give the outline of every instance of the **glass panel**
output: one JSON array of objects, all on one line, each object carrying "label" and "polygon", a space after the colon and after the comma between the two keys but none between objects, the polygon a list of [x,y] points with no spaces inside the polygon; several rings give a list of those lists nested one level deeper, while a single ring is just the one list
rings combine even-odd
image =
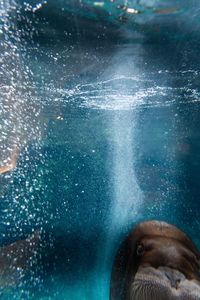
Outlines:
[{"label": "glass panel", "polygon": [[139,222],[153,219],[166,221],[179,227],[200,247],[199,231],[200,227],[199,216],[200,135],[199,100],[200,65],[198,60],[200,43],[199,2],[182,0],[164,1],[148,0],[123,1],[117,0],[103,1],[67,0],[25,1],[3,0],[0,4],[0,148],[0,231],[0,277],[1,299],[46,299],[102,300],[109,299],[111,270],[115,254],[121,242],[132,228]]}]

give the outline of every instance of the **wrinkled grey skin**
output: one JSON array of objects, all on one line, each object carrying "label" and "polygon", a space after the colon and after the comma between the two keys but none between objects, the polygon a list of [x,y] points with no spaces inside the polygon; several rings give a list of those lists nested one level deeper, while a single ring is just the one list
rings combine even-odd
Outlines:
[{"label": "wrinkled grey skin", "polygon": [[174,226],[163,222],[153,221],[149,221],[140,224],[134,229],[121,245],[114,261],[111,281],[110,300],[200,300],[200,253],[191,240],[181,231]]}]

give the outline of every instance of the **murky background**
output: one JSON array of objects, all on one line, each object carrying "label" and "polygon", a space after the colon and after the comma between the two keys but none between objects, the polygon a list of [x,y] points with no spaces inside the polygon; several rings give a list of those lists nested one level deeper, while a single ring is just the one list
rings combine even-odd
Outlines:
[{"label": "murky background", "polygon": [[200,63],[199,59],[200,39],[200,7],[198,1],[113,1],[63,1],[49,0],[41,2],[34,0],[21,1],[5,0],[0,3],[0,167],[17,163],[15,168],[0,174],[0,243],[1,247],[25,238],[35,232],[40,232],[40,240],[37,247],[40,254],[26,271],[14,274],[14,284],[7,283],[0,267],[1,299],[31,299],[102,300],[109,299],[109,284],[111,268],[115,252],[121,240],[137,222],[148,219],[159,219],[175,224],[187,232],[200,247],[199,226],[200,136],[199,97],[200,93]]}]

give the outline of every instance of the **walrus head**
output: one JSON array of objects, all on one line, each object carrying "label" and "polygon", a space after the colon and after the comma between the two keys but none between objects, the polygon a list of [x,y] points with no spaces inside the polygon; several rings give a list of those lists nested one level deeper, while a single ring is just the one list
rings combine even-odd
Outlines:
[{"label": "walrus head", "polygon": [[148,221],[140,224],[133,230],[121,245],[114,261],[111,279],[110,299],[114,300],[200,300],[200,253],[191,240],[180,230],[174,226],[164,222],[156,221]]}]

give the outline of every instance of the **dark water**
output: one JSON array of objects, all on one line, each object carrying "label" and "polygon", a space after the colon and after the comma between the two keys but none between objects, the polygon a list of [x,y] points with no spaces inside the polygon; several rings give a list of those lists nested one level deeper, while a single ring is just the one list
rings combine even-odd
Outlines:
[{"label": "dark water", "polygon": [[[187,232],[200,247],[199,224],[200,135],[199,100],[200,64],[198,59],[200,43],[199,33],[200,25],[198,21],[199,13],[197,2],[178,1],[165,5],[161,2],[149,1],[149,7],[142,2],[98,1],[74,1],[21,2],[4,1],[1,5],[1,81],[0,92],[1,166],[17,146],[19,152],[17,166],[14,171],[1,175],[0,205],[1,213],[1,246],[20,239],[37,230],[41,231],[41,257],[28,277],[23,280],[17,288],[2,288],[2,299],[82,299],[91,300],[109,299],[109,284],[112,261],[118,245],[125,235],[137,222],[148,219],[159,219],[175,224]],[[134,7],[139,12],[132,14],[126,9]]]}]

